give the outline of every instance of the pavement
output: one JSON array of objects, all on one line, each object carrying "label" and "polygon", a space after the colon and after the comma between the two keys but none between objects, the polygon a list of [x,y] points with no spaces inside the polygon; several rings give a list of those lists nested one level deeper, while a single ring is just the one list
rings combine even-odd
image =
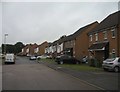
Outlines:
[{"label": "pavement", "polygon": [[95,71],[96,72],[88,71],[79,71],[68,68],[58,66],[58,64],[55,64],[42,61],[39,61],[40,64],[43,64],[57,71],[60,71],[72,76],[79,79],[88,84],[96,87],[102,90],[117,90],[119,89],[118,85],[119,86],[118,82],[119,80],[118,81],[119,75],[119,73],[118,73],[103,71],[100,72],[99,70],[99,72]]}]

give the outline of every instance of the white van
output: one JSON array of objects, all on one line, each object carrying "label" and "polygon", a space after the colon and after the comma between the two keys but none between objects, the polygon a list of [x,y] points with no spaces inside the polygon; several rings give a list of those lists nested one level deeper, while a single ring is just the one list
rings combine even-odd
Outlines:
[{"label": "white van", "polygon": [[5,57],[5,63],[11,63],[15,64],[15,55],[13,54],[6,54]]}]

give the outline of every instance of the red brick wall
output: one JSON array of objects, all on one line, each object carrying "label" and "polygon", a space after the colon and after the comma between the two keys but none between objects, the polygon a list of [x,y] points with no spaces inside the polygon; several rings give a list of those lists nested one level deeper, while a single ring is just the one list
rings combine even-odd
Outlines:
[{"label": "red brick wall", "polygon": [[[103,31],[99,32],[98,35],[98,41],[97,42],[100,42],[109,41],[109,55],[111,58],[112,50],[115,49],[115,53],[117,57],[118,50],[118,46],[117,42],[118,44],[117,40],[118,42],[117,31],[119,29],[116,29],[116,31],[115,38],[112,38],[112,35],[111,28],[110,28],[106,30],[107,32],[107,39],[104,39]],[[93,41],[91,42],[89,37],[89,46],[90,46],[94,43],[96,42],[95,39],[95,33],[91,35],[93,35]],[[120,47],[119,46],[119,48],[120,48]]]},{"label": "red brick wall", "polygon": [[64,42],[64,49],[69,48],[73,48],[73,56],[75,56],[75,40],[70,41]]},{"label": "red brick wall", "polygon": [[29,54],[32,55],[34,55],[34,49],[39,45],[35,44],[31,44],[29,47],[30,49],[28,50],[30,50]]},{"label": "red brick wall", "polygon": [[76,38],[75,43],[75,57],[78,59],[82,58],[84,56],[88,56],[89,55],[88,51],[89,43],[89,39],[87,33],[89,32],[99,24],[97,23],[96,23],[92,25],[85,30]]},{"label": "red brick wall", "polygon": [[45,54],[45,49],[48,45],[48,42],[44,41],[46,42],[43,42],[40,46],[39,44],[39,49],[38,54],[41,55]]}]

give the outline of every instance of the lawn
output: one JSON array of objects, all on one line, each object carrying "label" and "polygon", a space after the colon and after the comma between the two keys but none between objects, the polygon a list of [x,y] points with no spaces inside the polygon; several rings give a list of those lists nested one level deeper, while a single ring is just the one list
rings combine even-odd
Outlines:
[{"label": "lawn", "polygon": [[55,64],[56,63],[54,59],[40,59],[39,62],[42,61],[42,62],[46,62],[51,64]]},{"label": "lawn", "polygon": [[83,71],[103,71],[103,69],[101,68],[92,67],[88,65],[84,64],[77,64],[79,65],[73,64],[64,64],[59,66],[63,67],[70,68],[74,70]]},{"label": "lawn", "polygon": [[[68,68],[75,70],[82,71],[95,71],[100,72],[98,71],[103,71],[103,69],[101,68],[92,67],[86,64],[61,64],[63,65],[59,65],[57,66]],[[55,59],[40,59],[40,61],[49,63],[50,64],[57,64],[55,61]]]}]

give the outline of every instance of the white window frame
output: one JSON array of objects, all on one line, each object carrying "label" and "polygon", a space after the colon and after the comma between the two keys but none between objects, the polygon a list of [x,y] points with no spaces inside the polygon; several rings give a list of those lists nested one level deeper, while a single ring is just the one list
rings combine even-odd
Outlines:
[{"label": "white window frame", "polygon": [[104,35],[104,39],[107,39],[107,31],[104,31],[103,33]]},{"label": "white window frame", "polygon": [[92,35],[88,36],[90,37],[90,41],[93,41]]},{"label": "white window frame", "polygon": [[95,41],[98,41],[98,33],[96,33],[95,36]]},{"label": "white window frame", "polygon": [[114,49],[112,49],[112,53],[115,53],[117,51]]},{"label": "white window frame", "polygon": [[[111,30],[112,34],[111,32],[112,35],[112,38],[115,38],[115,28],[112,28]],[[113,37],[113,33],[114,31],[114,35]]]},{"label": "white window frame", "polygon": [[27,48],[26,53],[29,53],[29,48]]},{"label": "white window frame", "polygon": [[22,49],[22,52],[24,52],[24,49]]},{"label": "white window frame", "polygon": [[34,49],[34,53],[38,53],[39,49],[38,47]]}]

